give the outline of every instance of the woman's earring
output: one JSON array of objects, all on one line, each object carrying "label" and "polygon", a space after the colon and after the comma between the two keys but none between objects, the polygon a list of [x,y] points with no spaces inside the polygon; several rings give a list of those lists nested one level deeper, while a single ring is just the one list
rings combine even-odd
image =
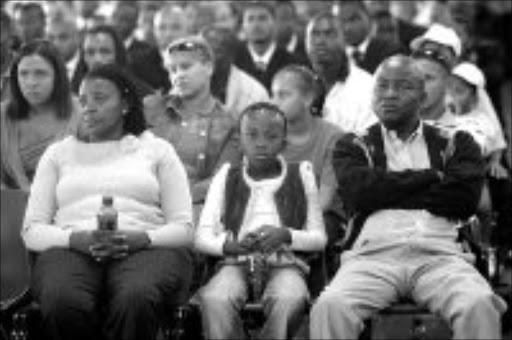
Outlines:
[{"label": "woman's earring", "polygon": [[123,109],[122,111],[122,115],[125,116],[127,115],[129,111],[127,110],[129,109]]}]

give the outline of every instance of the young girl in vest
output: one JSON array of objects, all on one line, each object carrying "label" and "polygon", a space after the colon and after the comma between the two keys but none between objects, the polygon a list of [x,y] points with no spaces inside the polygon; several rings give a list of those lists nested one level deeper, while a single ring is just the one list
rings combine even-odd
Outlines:
[{"label": "young girl in vest", "polygon": [[309,268],[305,258],[305,253],[322,251],[327,241],[312,164],[308,162],[287,164],[281,155],[286,142],[286,120],[282,111],[274,104],[260,102],[247,107],[240,116],[241,144],[244,156],[241,164],[224,164],[212,181],[202,213],[195,241],[196,248],[203,253],[221,258],[217,272],[199,292],[205,336],[210,339],[242,339],[246,337],[240,316],[240,311],[247,299],[252,286],[248,284],[247,263],[256,254],[262,254],[267,269],[261,298],[266,321],[261,330],[260,339],[284,339],[292,337],[298,326],[306,309],[309,296],[306,280]]}]

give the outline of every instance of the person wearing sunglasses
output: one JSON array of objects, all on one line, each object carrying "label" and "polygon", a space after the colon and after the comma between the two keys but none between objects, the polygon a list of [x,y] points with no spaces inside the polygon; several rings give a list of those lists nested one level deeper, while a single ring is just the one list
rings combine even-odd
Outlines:
[{"label": "person wearing sunglasses", "polygon": [[165,66],[169,73],[172,88],[171,92],[164,94],[159,91],[144,98],[146,118],[154,133],[171,142],[185,165],[189,177],[194,204],[202,204],[206,195],[210,180],[217,168],[227,160],[231,160],[239,154],[236,133],[235,121],[230,113],[226,111],[220,101],[212,95],[210,85],[214,67],[214,55],[211,48],[203,38],[194,36],[177,40],[169,45],[166,52]]}]

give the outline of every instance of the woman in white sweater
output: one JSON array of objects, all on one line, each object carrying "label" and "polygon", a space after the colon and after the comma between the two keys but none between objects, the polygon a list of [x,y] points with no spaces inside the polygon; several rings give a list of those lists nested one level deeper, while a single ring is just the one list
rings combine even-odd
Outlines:
[{"label": "woman in white sweater", "polygon": [[[80,89],[80,101],[83,109],[80,133],[51,145],[43,155],[36,171],[27,208],[22,235],[28,249],[37,253],[32,278],[32,288],[34,295],[41,305],[44,330],[50,339],[154,339],[162,316],[187,293],[191,277],[192,263],[188,248],[193,238],[191,199],[186,172],[171,144],[146,131],[141,102],[134,85],[119,66],[105,65],[94,69],[83,80]],[[113,231],[99,231],[97,217],[104,195],[112,196],[118,215],[118,229]]]}]

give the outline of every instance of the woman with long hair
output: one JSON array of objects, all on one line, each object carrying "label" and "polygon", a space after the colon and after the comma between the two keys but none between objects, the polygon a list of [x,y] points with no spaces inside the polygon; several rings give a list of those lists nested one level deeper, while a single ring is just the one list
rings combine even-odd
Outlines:
[{"label": "woman with long hair", "polygon": [[77,125],[77,102],[73,100],[65,65],[58,51],[50,42],[43,40],[37,40],[22,47],[10,70],[10,94],[1,107],[1,181],[3,186],[28,190],[32,178],[41,155],[50,143],[75,130]]}]

